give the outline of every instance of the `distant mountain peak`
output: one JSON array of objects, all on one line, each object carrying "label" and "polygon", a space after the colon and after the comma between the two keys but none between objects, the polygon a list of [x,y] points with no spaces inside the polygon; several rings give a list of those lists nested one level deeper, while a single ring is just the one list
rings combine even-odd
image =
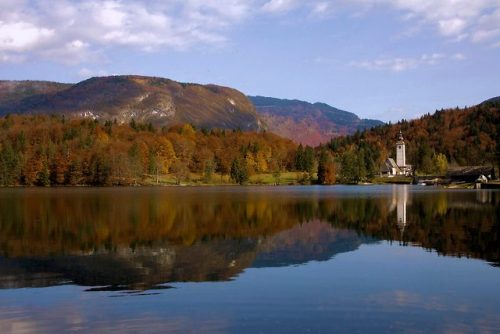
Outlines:
[{"label": "distant mountain peak", "polygon": [[258,112],[267,125],[270,131],[291,139],[302,144],[315,146],[328,141],[333,137],[354,133],[355,131],[364,129],[383,124],[383,122],[376,120],[361,119],[354,113],[339,109],[322,102],[311,103],[306,101],[274,98],[261,96],[249,96],[249,98],[254,104]]}]

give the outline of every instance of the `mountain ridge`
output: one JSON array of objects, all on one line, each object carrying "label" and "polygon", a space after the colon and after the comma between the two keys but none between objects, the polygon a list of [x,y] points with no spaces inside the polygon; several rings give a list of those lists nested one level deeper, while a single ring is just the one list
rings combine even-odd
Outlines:
[{"label": "mountain ridge", "polygon": [[183,83],[165,78],[134,75],[93,77],[74,84],[32,80],[16,81],[0,81],[0,116],[11,113],[28,114],[62,114],[72,117],[77,117],[116,121],[120,123],[128,123],[133,119],[139,122],[150,123],[156,126],[170,126],[183,123],[188,123],[201,128],[239,129],[256,131],[261,130],[268,130],[298,143],[314,146],[327,142],[333,137],[354,133],[355,131],[383,124],[378,120],[361,119],[354,113],[339,109],[322,102],[311,103],[295,99],[291,100],[259,96],[246,96],[236,89],[212,84]]},{"label": "mountain ridge", "polygon": [[[70,116],[109,120],[116,120],[121,123],[128,122],[132,119],[143,122],[149,122],[159,126],[168,126],[184,123],[190,123],[198,127],[252,130],[259,130],[263,127],[252,103],[240,92],[232,88],[215,85],[205,85],[189,83],[182,83],[163,78],[132,75],[119,76],[95,77],[71,85],[48,82],[37,82],[38,87],[24,93],[18,88],[30,82],[1,82],[0,91],[0,115],[9,113],[34,114],[42,113],[63,114]],[[4,87],[10,86],[15,87],[10,90]]]},{"label": "mountain ridge", "polygon": [[312,103],[295,99],[280,99],[272,97],[258,96],[248,96],[267,125],[270,131],[291,139],[302,144],[314,146],[319,144],[328,142],[331,138],[354,133],[358,130],[362,130],[384,124],[383,122],[377,120],[365,119],[361,119],[354,113],[339,109],[322,102],[318,102]]}]

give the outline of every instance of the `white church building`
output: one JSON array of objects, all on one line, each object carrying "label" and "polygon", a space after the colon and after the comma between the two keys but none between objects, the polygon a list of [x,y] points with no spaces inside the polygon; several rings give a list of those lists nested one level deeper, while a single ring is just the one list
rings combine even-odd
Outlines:
[{"label": "white church building", "polygon": [[392,177],[400,175],[404,176],[408,176],[412,174],[412,166],[406,164],[406,147],[402,132],[400,130],[396,144],[396,161],[392,158],[388,158],[385,162],[381,169],[381,174],[385,176]]}]

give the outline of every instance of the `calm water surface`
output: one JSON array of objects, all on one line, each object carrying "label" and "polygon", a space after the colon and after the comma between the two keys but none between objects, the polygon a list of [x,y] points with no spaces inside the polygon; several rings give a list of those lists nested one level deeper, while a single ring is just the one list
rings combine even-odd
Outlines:
[{"label": "calm water surface", "polygon": [[92,189],[0,189],[0,333],[119,332],[268,333],[399,332],[500,333],[500,191],[447,190],[407,186],[353,186],[311,187],[114,188]]}]

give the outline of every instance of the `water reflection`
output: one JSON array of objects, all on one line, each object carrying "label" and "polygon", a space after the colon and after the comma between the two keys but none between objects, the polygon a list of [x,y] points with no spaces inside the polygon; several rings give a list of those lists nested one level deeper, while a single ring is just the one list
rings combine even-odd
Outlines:
[{"label": "water reflection", "polygon": [[401,233],[401,239],[402,239],[407,222],[407,217],[406,212],[408,203],[409,189],[409,185],[401,185],[399,186],[393,186],[392,191],[392,200],[391,207],[390,211],[393,211],[396,207],[397,217],[397,225]]},{"label": "water reflection", "polygon": [[417,245],[448,255],[479,258],[500,265],[499,194],[491,191],[429,191],[407,186],[389,187],[351,187],[256,188],[119,189],[0,190],[0,288],[12,288],[50,286],[70,282],[100,290],[168,288],[167,282],[189,282],[230,280],[249,267],[276,267],[302,264],[312,260],[325,261],[340,253],[356,250],[360,245],[385,240]]}]

